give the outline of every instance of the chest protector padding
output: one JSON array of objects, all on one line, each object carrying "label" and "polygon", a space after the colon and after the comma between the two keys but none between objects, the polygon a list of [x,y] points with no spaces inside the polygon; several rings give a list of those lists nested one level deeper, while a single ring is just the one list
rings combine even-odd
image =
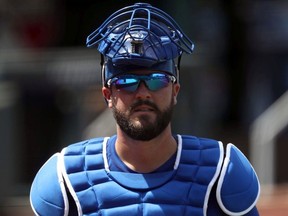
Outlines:
[{"label": "chest protector padding", "polygon": [[140,216],[138,215],[149,216],[174,215],[189,216],[206,215],[207,205],[209,196],[211,189],[219,174],[223,158],[223,149],[222,144],[216,141],[208,139],[201,139],[190,136],[179,136],[178,144],[181,148],[179,149],[180,153],[173,171],[169,172],[146,174],[125,173],[110,171],[105,165],[106,156],[103,157],[103,139],[94,139],[79,143],[69,146],[62,151],[65,170],[63,175],[70,192],[75,199],[79,214],[99,216],[105,215],[112,216]]}]

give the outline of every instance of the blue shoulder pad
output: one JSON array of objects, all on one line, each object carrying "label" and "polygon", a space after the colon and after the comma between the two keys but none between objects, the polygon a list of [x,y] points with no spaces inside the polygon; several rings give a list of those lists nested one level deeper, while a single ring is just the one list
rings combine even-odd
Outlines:
[{"label": "blue shoulder pad", "polygon": [[257,176],[252,166],[248,160],[240,150],[232,144],[228,144],[226,150],[226,155],[218,182],[217,189],[216,197],[220,207],[226,214],[233,215],[242,215],[247,213],[255,206],[260,194],[260,184]]},{"label": "blue shoulder pad", "polygon": [[41,168],[36,175],[32,184],[30,192],[30,202],[33,210],[36,215],[46,215],[61,216],[65,215],[66,210],[65,209],[65,204],[67,201],[67,196],[65,191],[61,174],[58,174],[57,164],[58,164],[59,153],[57,153],[50,157],[50,158]]}]

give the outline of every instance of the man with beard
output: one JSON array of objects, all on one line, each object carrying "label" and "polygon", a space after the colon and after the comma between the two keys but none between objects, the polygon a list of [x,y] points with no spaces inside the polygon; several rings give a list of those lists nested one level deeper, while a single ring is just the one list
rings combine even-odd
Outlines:
[{"label": "man with beard", "polygon": [[32,207],[36,215],[85,215],[130,216],[169,215],[173,216],[228,215],[258,215],[256,205],[259,195],[260,188],[257,176],[246,157],[233,144],[228,144],[225,151],[222,143],[216,140],[173,134],[171,130],[171,118],[180,88],[179,79],[179,70],[181,54],[192,52],[194,45],[170,16],[161,10],[145,3],[138,3],[119,10],[114,13],[97,29],[87,39],[88,47],[98,46],[98,50],[101,54],[102,92],[108,106],[112,110],[117,126],[117,134],[111,137],[96,138],[70,145],[51,157],[38,172],[32,184],[30,196]]}]

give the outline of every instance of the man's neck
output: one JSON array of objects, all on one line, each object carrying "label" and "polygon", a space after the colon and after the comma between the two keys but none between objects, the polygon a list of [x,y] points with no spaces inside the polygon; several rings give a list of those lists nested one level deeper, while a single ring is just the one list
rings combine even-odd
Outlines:
[{"label": "man's neck", "polygon": [[149,141],[141,141],[132,139],[120,131],[117,134],[117,139],[115,145],[116,151],[122,161],[131,169],[137,172],[142,173],[147,173],[151,172],[155,170],[162,165],[176,152],[177,148],[177,143],[172,135],[169,126],[165,131],[155,138]]}]

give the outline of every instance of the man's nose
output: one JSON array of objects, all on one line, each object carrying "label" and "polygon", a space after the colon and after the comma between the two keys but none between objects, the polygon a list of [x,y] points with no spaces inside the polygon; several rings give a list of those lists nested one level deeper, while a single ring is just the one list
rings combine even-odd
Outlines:
[{"label": "man's nose", "polygon": [[136,91],[136,96],[137,98],[141,98],[145,99],[144,98],[146,99],[151,97],[151,92],[147,86],[146,85],[144,81],[141,81],[139,84],[139,85]]}]

